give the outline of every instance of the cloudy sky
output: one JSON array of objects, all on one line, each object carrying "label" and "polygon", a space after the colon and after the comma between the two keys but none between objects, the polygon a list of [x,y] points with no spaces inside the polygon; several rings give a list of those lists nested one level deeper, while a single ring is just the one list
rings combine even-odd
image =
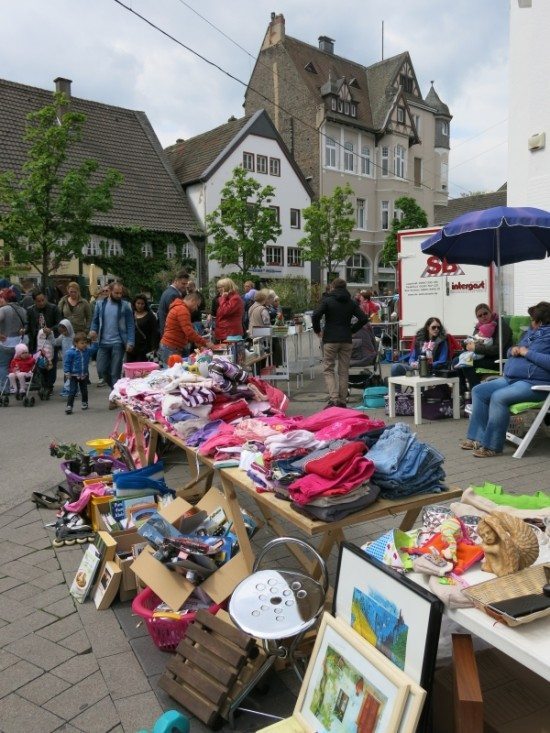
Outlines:
[{"label": "cloudy sky", "polygon": [[[423,95],[427,94],[431,80],[454,116],[451,126],[450,196],[455,197],[470,191],[497,189],[507,178],[508,0],[463,0],[453,3],[443,0],[341,0],[337,3],[319,0],[249,0],[120,0],[177,39],[246,84],[273,11],[285,14],[287,34],[316,46],[319,35],[333,37],[337,54],[368,65],[381,60],[381,27],[384,20],[384,57],[409,50]],[[224,122],[232,115],[241,116],[245,87],[142,21],[114,0],[0,0],[0,76],[9,80],[50,89],[56,76],[73,79],[73,95],[146,112],[163,145],[201,133]]]}]

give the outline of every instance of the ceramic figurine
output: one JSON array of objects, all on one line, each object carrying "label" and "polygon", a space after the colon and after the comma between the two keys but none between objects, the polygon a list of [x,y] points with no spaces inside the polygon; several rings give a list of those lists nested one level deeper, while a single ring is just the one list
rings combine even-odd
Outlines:
[{"label": "ceramic figurine", "polygon": [[492,512],[481,519],[478,525],[478,533],[481,539],[485,557],[481,565],[482,569],[500,577],[523,569],[533,564],[539,555],[539,547],[536,535],[532,528],[519,518],[503,512]]}]

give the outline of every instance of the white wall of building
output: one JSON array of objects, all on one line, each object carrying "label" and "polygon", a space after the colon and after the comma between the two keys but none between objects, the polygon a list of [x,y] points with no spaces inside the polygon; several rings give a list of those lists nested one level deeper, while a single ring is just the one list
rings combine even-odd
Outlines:
[{"label": "white wall of building", "polygon": [[[221,191],[228,180],[232,178],[234,168],[243,164],[243,152],[280,159],[280,177],[251,171],[251,175],[264,187],[268,184],[274,186],[275,192],[271,205],[279,207],[282,232],[277,241],[271,244],[284,247],[284,267],[266,266],[252,272],[259,278],[273,279],[288,276],[311,278],[311,265],[306,261],[302,267],[288,266],[286,253],[287,247],[297,247],[299,240],[304,237],[303,223],[303,210],[310,205],[311,200],[300,179],[282,151],[277,141],[251,134],[243,140],[205,183],[189,187],[186,191],[198,216],[203,224],[206,216],[217,208],[221,199]],[[231,274],[231,267],[223,270],[216,261],[210,260],[208,264],[209,278]],[[290,208],[301,210],[300,229],[290,227]]]},{"label": "white wall of building", "polygon": [[[509,119],[508,184],[507,201],[509,206],[528,206],[550,210],[550,96],[548,92],[548,80],[550,76],[550,2],[543,0],[510,0]],[[541,300],[550,300],[550,259],[524,262],[505,268],[505,311],[518,315],[525,314],[529,306]],[[539,150],[528,150],[529,137],[539,133],[546,133],[546,146]]]}]

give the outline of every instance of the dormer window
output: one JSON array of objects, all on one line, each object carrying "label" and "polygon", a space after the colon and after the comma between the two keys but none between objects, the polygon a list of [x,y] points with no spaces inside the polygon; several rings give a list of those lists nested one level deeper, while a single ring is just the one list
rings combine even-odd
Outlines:
[{"label": "dormer window", "polygon": [[402,107],[398,106],[397,109],[397,120],[400,124],[405,122],[405,109]]},{"label": "dormer window", "polygon": [[352,117],[356,117],[357,107],[355,103],[351,103],[350,106],[351,115]]},{"label": "dormer window", "polygon": [[334,96],[331,100],[331,107],[333,111],[336,111],[337,107],[337,101],[335,97]]},{"label": "dormer window", "polygon": [[338,112],[343,112],[343,104],[342,100],[338,100]]},{"label": "dormer window", "polygon": [[316,74],[318,73],[313,63],[311,62],[307,63],[304,69],[310,73]]}]

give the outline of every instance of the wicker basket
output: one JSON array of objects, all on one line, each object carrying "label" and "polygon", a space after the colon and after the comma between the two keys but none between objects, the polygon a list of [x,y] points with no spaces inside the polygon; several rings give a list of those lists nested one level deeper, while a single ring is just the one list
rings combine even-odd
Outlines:
[{"label": "wicker basket", "polygon": [[550,563],[535,565],[518,572],[484,582],[467,588],[463,591],[472,601],[476,607],[509,626],[514,626],[527,623],[540,618],[550,615],[550,608],[524,616],[515,618],[486,607],[490,604],[534,593],[541,593],[544,585],[550,581]]}]

